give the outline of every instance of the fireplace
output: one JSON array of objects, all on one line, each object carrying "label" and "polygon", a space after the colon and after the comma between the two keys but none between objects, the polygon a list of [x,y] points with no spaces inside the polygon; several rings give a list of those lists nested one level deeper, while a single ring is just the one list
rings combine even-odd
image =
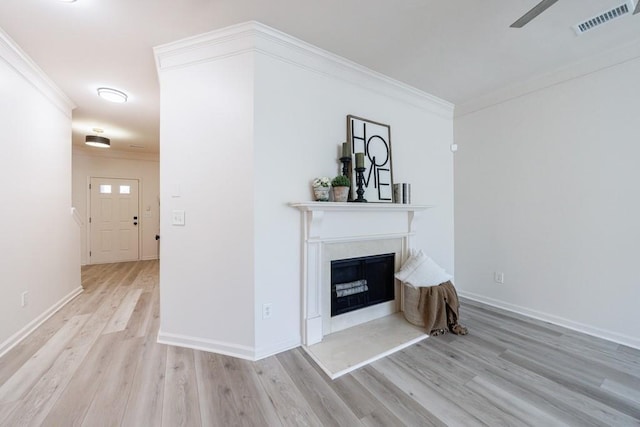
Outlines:
[{"label": "fireplace", "polygon": [[[400,268],[400,264],[405,255],[404,240],[395,236],[379,236],[370,239],[354,241],[327,242],[322,246],[321,263],[321,274],[319,285],[320,289],[322,326],[323,336],[343,330],[375,319],[393,314],[400,310],[400,297],[401,289],[400,282],[395,280],[394,273]],[[386,284],[392,288],[385,291],[373,290],[369,291],[370,285],[375,286],[376,275],[386,269],[386,275],[389,280]],[[334,288],[338,284],[342,285],[341,294],[349,299],[340,301],[341,309],[338,314],[332,308],[332,301],[338,294],[333,292]],[[345,269],[339,269],[340,279],[332,278],[332,268],[336,263]],[[380,262],[380,255],[389,255],[390,264],[383,268]],[[356,308],[349,310],[344,308],[349,302]],[[385,298],[380,294],[385,294],[390,298]],[[367,292],[358,292],[363,290],[367,288]],[[371,270],[366,274],[367,269]]]},{"label": "fireplace", "polygon": [[[411,237],[415,232],[415,220],[421,212],[431,206],[383,203],[346,203],[305,202],[290,204],[302,212],[302,295],[303,299],[302,322],[302,342],[307,346],[321,342],[324,336],[401,311],[401,287],[399,282],[393,278],[393,273],[399,269],[401,263],[407,256]],[[391,277],[392,289],[382,292],[385,296],[370,291],[370,277],[356,275],[333,280],[331,272],[333,263],[355,258],[374,257],[392,254],[390,267],[376,267]],[[340,297],[359,296],[338,302],[340,315],[332,307],[332,293],[340,283]],[[346,311],[343,305],[352,305],[358,309]],[[371,273],[375,276],[383,273]],[[368,295],[362,295],[366,289]]]},{"label": "fireplace", "polygon": [[395,253],[384,254],[331,261],[331,317],[381,303],[394,300],[395,290],[394,282],[395,262]]}]

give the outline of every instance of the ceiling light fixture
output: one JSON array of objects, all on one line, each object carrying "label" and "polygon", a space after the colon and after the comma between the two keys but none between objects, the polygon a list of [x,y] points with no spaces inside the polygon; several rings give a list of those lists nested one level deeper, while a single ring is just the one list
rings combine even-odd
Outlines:
[{"label": "ceiling light fixture", "polygon": [[77,1],[75,0],[61,0],[59,1],[70,3]]},{"label": "ceiling light fixture", "polygon": [[110,146],[110,139],[103,137],[95,135],[87,135],[85,139],[85,144],[93,147],[104,148],[109,148]]},{"label": "ceiling light fixture", "polygon": [[97,89],[98,95],[102,98],[111,102],[120,103],[127,102],[128,95],[121,91],[111,88],[101,87]]},{"label": "ceiling light fixture", "polygon": [[[85,140],[85,144],[93,147],[104,148],[110,148],[110,139],[97,135],[86,135]],[[93,131],[97,133],[101,133],[104,131],[99,128],[93,128]]]}]

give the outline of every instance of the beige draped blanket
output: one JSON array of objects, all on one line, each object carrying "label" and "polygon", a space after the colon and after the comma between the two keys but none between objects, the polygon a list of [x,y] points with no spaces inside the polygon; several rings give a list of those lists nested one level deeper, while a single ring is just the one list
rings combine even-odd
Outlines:
[{"label": "beige draped blanket", "polygon": [[457,293],[453,284],[449,281],[436,286],[426,287],[420,288],[420,296],[418,308],[419,312],[423,315],[425,328],[432,336],[443,334],[448,330],[455,334],[462,335],[466,335],[468,332],[466,328],[458,323],[459,315],[459,303]]}]

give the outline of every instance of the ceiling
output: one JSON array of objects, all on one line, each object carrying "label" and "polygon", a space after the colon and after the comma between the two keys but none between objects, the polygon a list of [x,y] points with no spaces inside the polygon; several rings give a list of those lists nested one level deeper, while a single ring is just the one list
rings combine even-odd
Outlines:
[{"label": "ceiling", "polygon": [[[78,0],[71,4],[56,0],[0,0],[0,26],[78,106],[73,113],[73,144],[81,146],[94,127],[104,128],[104,135],[112,140],[112,149],[150,153],[158,153],[159,125],[159,89],[152,47],[190,36],[250,20],[258,21],[458,105],[465,104],[505,87],[512,86],[623,45],[640,41],[640,14],[621,18],[577,37],[570,26],[621,4],[625,0],[561,0],[522,29],[508,27],[540,0],[167,0]],[[128,93],[129,101],[123,105],[110,103],[96,97],[96,87],[112,87]]]}]

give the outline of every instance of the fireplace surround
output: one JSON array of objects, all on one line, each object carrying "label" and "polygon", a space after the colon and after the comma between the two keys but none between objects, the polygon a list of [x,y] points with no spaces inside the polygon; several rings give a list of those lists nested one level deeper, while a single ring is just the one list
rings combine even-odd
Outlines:
[{"label": "fireplace surround", "polygon": [[302,336],[304,345],[309,346],[320,342],[325,335],[397,312],[401,310],[401,288],[399,283],[395,280],[394,299],[354,311],[331,317],[331,261],[393,253],[395,257],[394,262],[394,272],[398,270],[410,247],[410,239],[415,234],[416,220],[420,212],[432,206],[420,205],[360,203],[303,202],[289,204],[301,211],[302,229],[302,304]]}]

